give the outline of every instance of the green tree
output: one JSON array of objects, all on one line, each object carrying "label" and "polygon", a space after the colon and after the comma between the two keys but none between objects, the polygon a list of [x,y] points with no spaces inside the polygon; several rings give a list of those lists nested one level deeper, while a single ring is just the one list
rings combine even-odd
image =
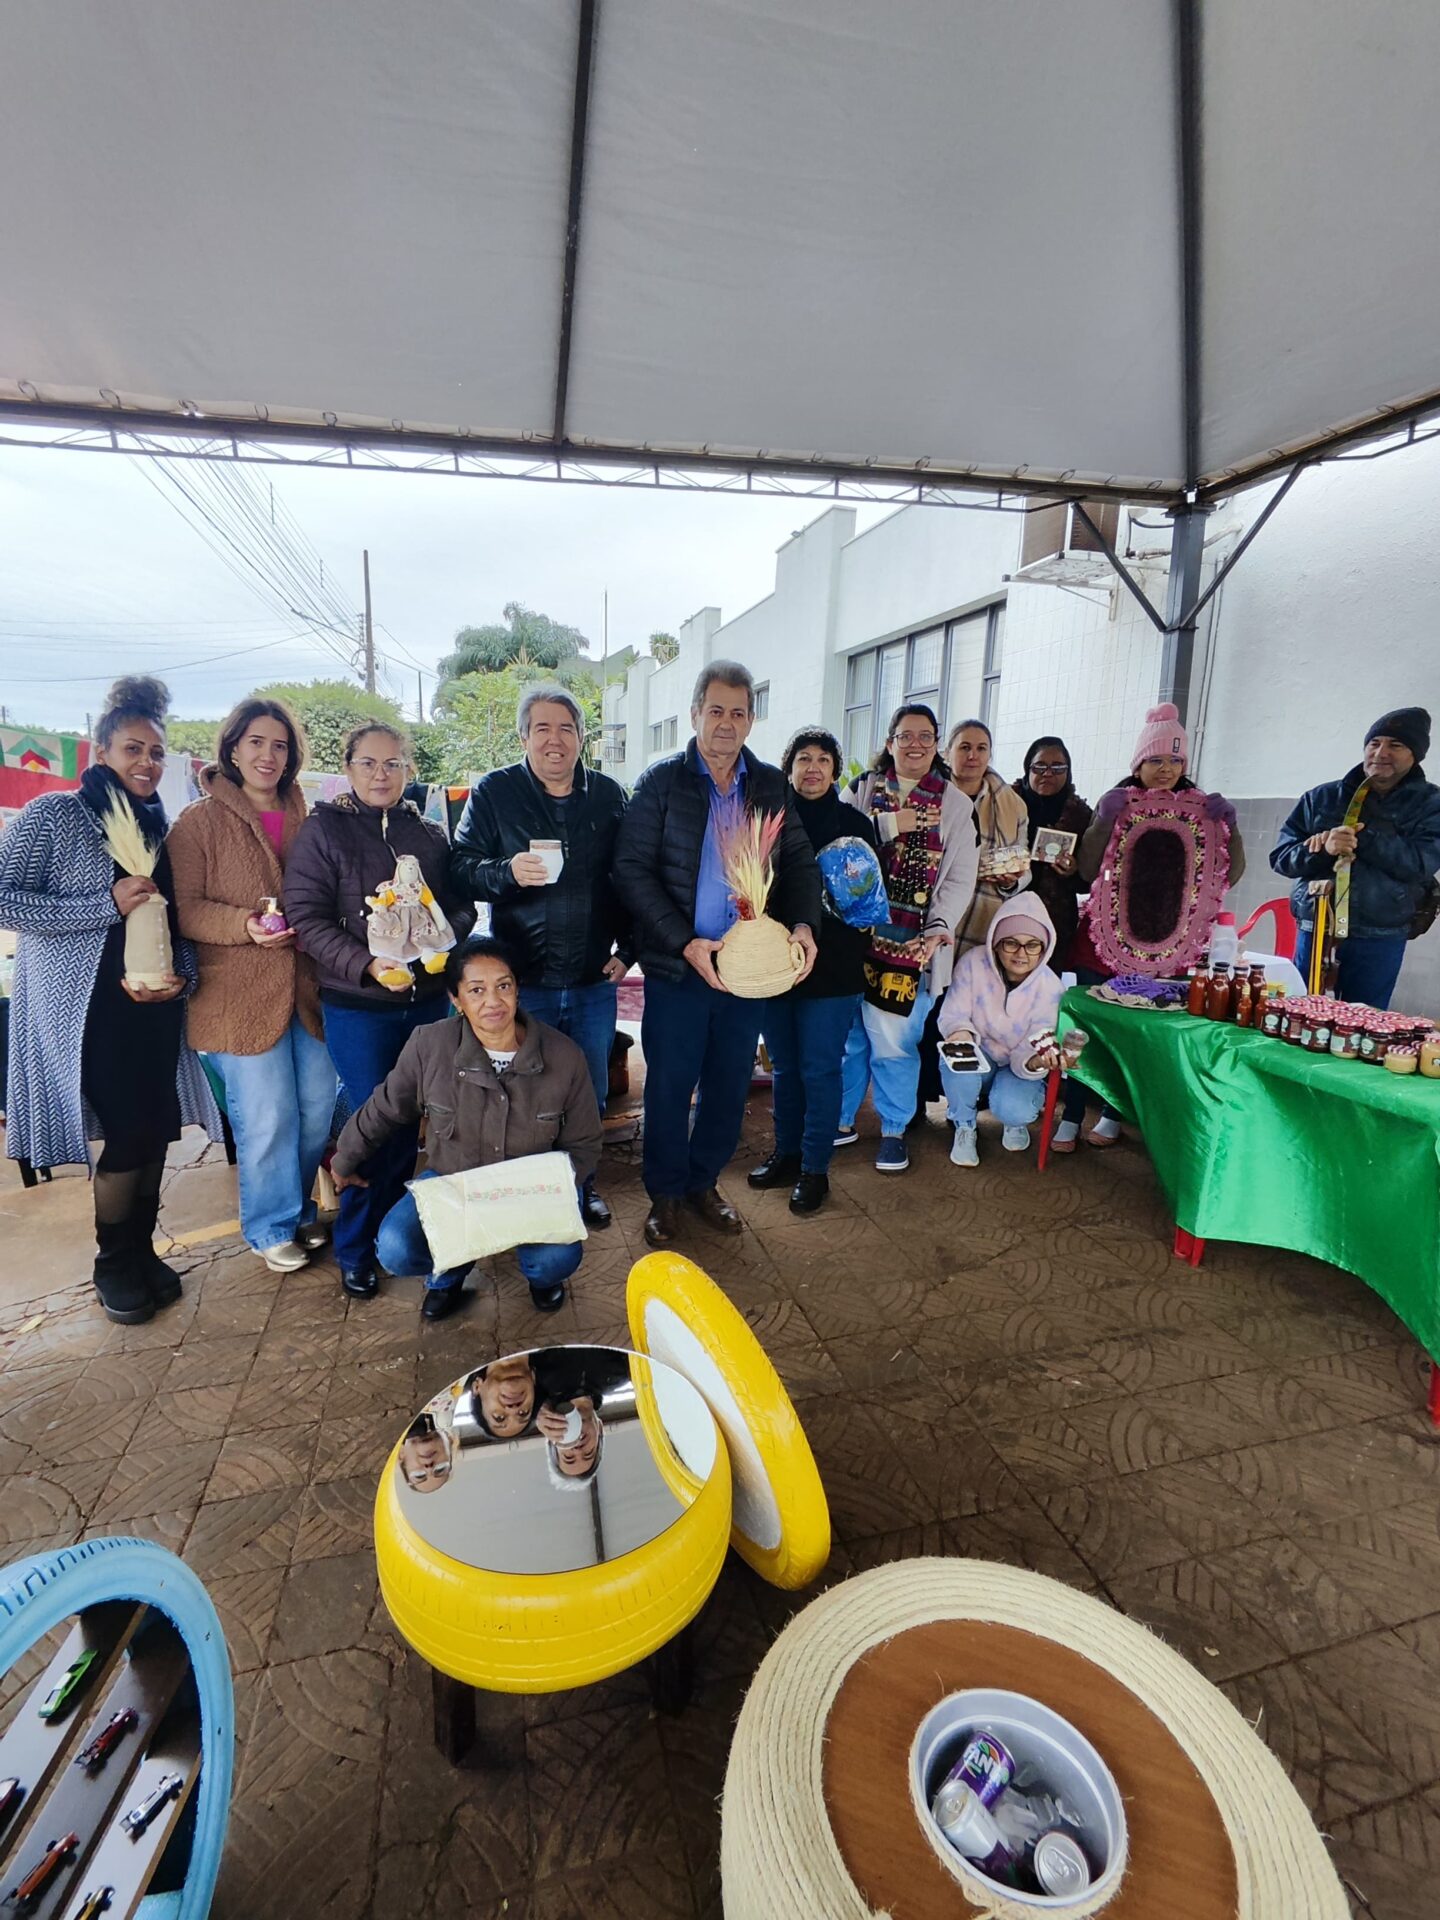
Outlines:
[{"label": "green tree", "polygon": [[[520,695],[538,678],[526,663],[516,663],[498,671],[469,673],[450,683],[450,695],[437,719],[416,733],[417,761],[423,776],[441,784],[452,784],[514,762],[522,751],[514,726]],[[567,675],[568,688],[582,708],[587,736],[587,758],[593,758],[598,745],[600,718],[600,685],[592,671]]]},{"label": "green tree", "polygon": [[679,651],[679,643],[675,636],[667,632],[653,632],[649,637],[649,652],[659,665],[667,664],[677,658]]},{"label": "green tree", "polygon": [[382,721],[408,732],[397,704],[389,698],[374,694],[345,681],[320,680],[309,683],[277,683],[255,689],[256,697],[277,699],[287,705],[302,725],[309,745],[308,767],[321,772],[338,773],[343,771],[343,743],[350,730],[366,721]]},{"label": "green tree", "polygon": [[503,622],[462,628],[457,632],[453,651],[438,663],[442,686],[435,697],[443,703],[445,683],[473,673],[500,671],[522,659],[533,667],[553,672],[563,663],[589,650],[589,641],[579,630],[555,621],[514,601],[503,608]]},{"label": "green tree", "polygon": [[214,759],[221,721],[202,719],[189,720],[171,719],[166,723],[166,741],[169,748],[191,754],[208,762]]}]

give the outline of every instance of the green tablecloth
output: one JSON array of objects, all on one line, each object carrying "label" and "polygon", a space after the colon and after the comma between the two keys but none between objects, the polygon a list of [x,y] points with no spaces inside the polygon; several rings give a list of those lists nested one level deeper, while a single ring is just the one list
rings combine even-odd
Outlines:
[{"label": "green tablecloth", "polygon": [[1141,1129],[1178,1225],[1195,1236],[1294,1249],[1358,1274],[1387,1301],[1434,1359],[1440,1360],[1440,1080],[1397,1077],[1379,1068],[1307,1053],[1272,1038],[1179,1013],[1159,1013],[1109,1005],[1076,988],[1063,999],[1061,1028],[1079,1024],[1092,1036],[1076,1075]]}]

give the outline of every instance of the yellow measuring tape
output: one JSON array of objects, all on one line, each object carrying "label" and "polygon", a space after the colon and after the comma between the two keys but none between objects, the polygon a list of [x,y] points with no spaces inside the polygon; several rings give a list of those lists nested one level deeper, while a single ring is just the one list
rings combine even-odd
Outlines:
[{"label": "yellow measuring tape", "polygon": [[1309,964],[1308,988],[1311,995],[1317,997],[1323,992],[1324,950],[1327,916],[1330,902],[1327,894],[1321,894],[1315,897],[1315,914],[1313,938]]},{"label": "yellow measuring tape", "polygon": [[[1349,899],[1353,856],[1336,860],[1334,906],[1335,936],[1337,940],[1347,939],[1349,932]],[[1342,825],[1354,831],[1358,826],[1370,783],[1366,778],[1357,787],[1346,810]],[[1317,952],[1319,947],[1318,920],[1317,916]]]}]

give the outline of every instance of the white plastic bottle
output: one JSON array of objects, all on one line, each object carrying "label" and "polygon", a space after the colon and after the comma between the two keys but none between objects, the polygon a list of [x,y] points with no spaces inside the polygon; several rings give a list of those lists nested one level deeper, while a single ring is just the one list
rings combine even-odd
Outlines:
[{"label": "white plastic bottle", "polygon": [[1212,929],[1209,945],[1209,964],[1212,969],[1219,963],[1223,963],[1233,969],[1238,957],[1239,947],[1235,916],[1230,912],[1222,912],[1217,917]]}]

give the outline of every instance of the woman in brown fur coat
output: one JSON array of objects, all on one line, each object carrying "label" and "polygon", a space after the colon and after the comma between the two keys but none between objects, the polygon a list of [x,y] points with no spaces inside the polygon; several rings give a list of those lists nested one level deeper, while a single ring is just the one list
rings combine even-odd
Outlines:
[{"label": "woman in brown fur coat", "polygon": [[237,1155],[242,1233],[250,1246],[277,1272],[298,1269],[325,1239],[310,1195],[329,1135],[337,1094],[337,1075],[325,1045],[313,964],[296,949],[293,931],[265,925],[265,902],[283,905],[283,868],[308,808],[296,780],[304,761],[304,743],[294,717],[277,701],[253,698],[239,704],[222,726],[215,763],[200,775],[205,797],[182,812],[168,839],[180,929],[195,944],[201,980],[188,1008],[190,1044],[207,1054],[222,1078]]}]

